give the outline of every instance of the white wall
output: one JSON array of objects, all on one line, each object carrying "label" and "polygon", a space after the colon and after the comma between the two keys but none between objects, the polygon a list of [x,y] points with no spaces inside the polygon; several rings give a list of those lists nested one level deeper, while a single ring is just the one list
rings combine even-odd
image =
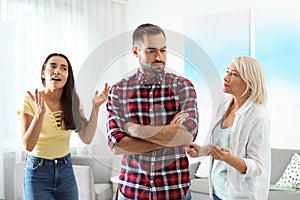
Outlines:
[{"label": "white wall", "polygon": [[142,23],[149,22],[160,25],[163,29],[168,29],[182,33],[184,33],[184,18],[204,14],[208,14],[226,12],[230,11],[239,10],[262,7],[286,4],[296,2],[297,4],[297,0],[228,0],[224,1],[220,0],[150,0],[152,1],[144,0],[130,0],[127,11],[127,25],[128,29],[133,29],[137,26]]},{"label": "white wall", "polygon": [[[196,16],[208,14],[214,14],[232,11],[236,11],[250,9],[254,10],[260,8],[270,9],[270,7],[280,7],[289,4],[293,5],[299,2],[296,0],[259,0],[255,1],[251,0],[228,0],[224,1],[216,0],[211,0],[207,1],[201,0],[154,0],[150,1],[146,0],[130,0],[127,11],[127,24],[128,30],[133,30],[140,24],[149,22],[160,26],[165,29],[175,31],[179,33],[186,34],[184,28],[184,21],[186,18]],[[281,111],[273,107],[270,108],[271,119],[271,123],[273,123],[273,128],[271,138],[271,146],[279,148],[291,148],[298,149],[299,145],[296,141],[300,141],[300,134],[297,134],[298,130],[289,130],[292,126],[288,126],[293,122],[286,122],[285,125],[280,126],[283,112],[286,117],[288,111]],[[203,132],[207,131],[206,127],[199,127],[199,134],[196,142],[202,143],[204,140]],[[167,63],[172,63],[172,58],[168,58]],[[205,110],[204,114],[209,114]],[[199,114],[203,116],[203,113]]]}]

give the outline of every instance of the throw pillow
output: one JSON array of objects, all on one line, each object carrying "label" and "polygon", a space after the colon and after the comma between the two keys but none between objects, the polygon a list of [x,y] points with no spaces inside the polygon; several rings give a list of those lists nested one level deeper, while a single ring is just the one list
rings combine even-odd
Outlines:
[{"label": "throw pillow", "polygon": [[277,182],[276,185],[284,187],[287,187],[300,189],[300,155],[296,153],[294,153],[282,176],[281,177]]}]

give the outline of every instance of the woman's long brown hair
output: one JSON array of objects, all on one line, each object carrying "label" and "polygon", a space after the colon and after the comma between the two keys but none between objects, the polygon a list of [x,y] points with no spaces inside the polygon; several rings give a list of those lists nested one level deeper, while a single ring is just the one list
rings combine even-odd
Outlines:
[{"label": "woman's long brown hair", "polygon": [[[47,63],[50,58],[54,56],[58,56],[63,58],[67,61],[68,65],[68,72],[69,72],[67,81],[65,85],[64,86],[61,98],[61,102],[63,114],[63,119],[66,131],[70,129],[78,131],[82,128],[81,127],[82,124],[87,122],[86,118],[81,117],[79,110],[79,104],[80,104],[78,95],[75,88],[75,84],[73,72],[71,64],[69,60],[65,55],[58,53],[53,53],[49,55],[48,55],[44,62],[42,66],[42,70],[40,71],[44,71]],[[41,78],[42,82],[45,88],[45,80],[42,76]]]}]

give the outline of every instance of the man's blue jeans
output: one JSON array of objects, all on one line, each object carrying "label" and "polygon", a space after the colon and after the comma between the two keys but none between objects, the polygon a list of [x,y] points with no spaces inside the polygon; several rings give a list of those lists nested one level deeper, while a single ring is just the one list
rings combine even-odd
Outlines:
[{"label": "man's blue jeans", "polygon": [[26,160],[26,165],[24,173],[24,199],[27,200],[78,200],[78,190],[74,173],[70,153],[64,157],[51,160],[35,157],[28,154]]}]

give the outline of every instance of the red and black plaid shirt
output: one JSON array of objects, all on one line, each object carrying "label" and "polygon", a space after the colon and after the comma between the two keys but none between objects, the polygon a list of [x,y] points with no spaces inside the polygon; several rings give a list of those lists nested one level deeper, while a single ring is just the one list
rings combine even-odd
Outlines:
[{"label": "red and black plaid shirt", "polygon": [[[108,99],[107,105],[108,115],[107,125],[108,137],[108,143],[111,149],[127,134],[123,130],[125,124],[128,122],[145,125],[161,126],[169,124],[173,118],[180,110],[189,113],[189,117],[181,124],[187,128],[195,138],[198,131],[198,113],[196,95],[194,88],[190,81],[180,76],[170,73],[163,72],[158,75],[154,84],[149,84],[143,75],[138,71],[137,73],[128,78],[123,80],[112,86]],[[149,153],[126,155],[123,156],[120,177],[119,188],[124,195],[131,199],[160,199],[164,200],[169,199],[180,199],[184,197],[190,186],[189,173],[189,165],[187,155],[186,157],[184,146],[166,147]]]}]

